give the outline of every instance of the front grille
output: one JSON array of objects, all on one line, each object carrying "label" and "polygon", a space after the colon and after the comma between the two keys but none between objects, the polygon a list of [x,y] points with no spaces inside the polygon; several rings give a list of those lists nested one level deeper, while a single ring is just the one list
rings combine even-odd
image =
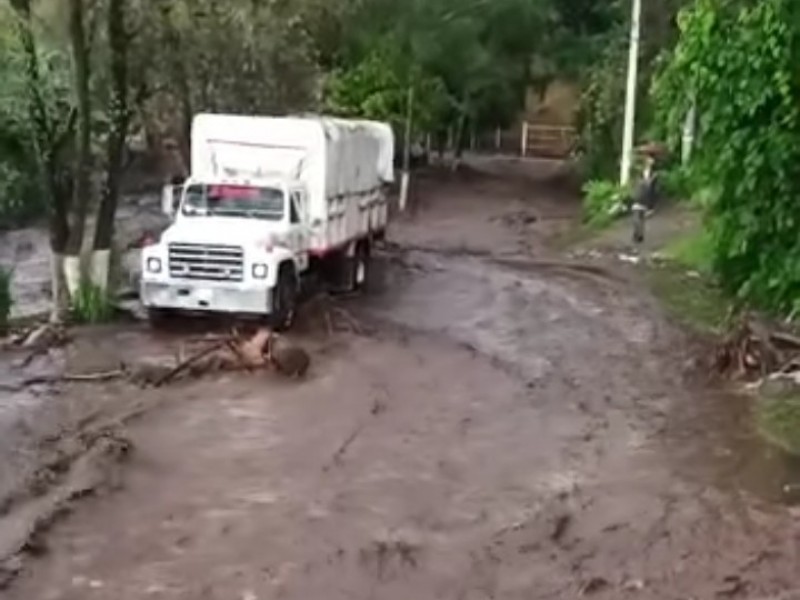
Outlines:
[{"label": "front grille", "polygon": [[168,245],[168,259],[170,277],[181,279],[242,282],[244,273],[244,256],[243,249],[238,246],[198,244],[173,243]]}]

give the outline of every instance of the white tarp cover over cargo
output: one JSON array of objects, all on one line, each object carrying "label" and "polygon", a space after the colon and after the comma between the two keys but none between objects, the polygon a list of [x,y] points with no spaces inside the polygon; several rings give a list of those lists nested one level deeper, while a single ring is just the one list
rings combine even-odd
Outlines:
[{"label": "white tarp cover over cargo", "polygon": [[390,126],[379,122],[346,120],[323,117],[266,117],[202,114],[194,118],[192,134],[192,178],[212,180],[288,180],[302,182],[308,191],[308,215],[314,228],[313,245],[320,249],[342,243],[368,230],[385,226],[386,216],[385,199],[380,192],[384,184],[393,182],[394,137]]},{"label": "white tarp cover over cargo", "polygon": [[324,199],[348,194],[366,193],[394,180],[393,165],[394,142],[391,128],[385,124],[367,121],[352,121],[320,117],[306,118],[260,117],[202,114],[194,118],[192,137],[192,174],[195,179],[225,179],[232,178],[271,179],[283,178],[304,181],[310,193],[310,213],[313,218],[325,218],[327,209]]}]

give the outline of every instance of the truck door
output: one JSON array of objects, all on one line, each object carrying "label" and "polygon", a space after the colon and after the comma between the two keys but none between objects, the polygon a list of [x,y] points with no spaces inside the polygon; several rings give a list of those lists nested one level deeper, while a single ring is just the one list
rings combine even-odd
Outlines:
[{"label": "truck door", "polygon": [[290,242],[292,250],[295,254],[296,258],[296,263],[299,271],[307,270],[309,261],[310,229],[308,222],[306,194],[304,190],[296,190],[290,193]]}]

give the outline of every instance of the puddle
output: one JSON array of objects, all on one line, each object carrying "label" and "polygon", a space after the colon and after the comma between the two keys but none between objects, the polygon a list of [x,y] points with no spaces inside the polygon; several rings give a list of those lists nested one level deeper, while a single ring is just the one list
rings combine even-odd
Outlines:
[{"label": "puddle", "polygon": [[[671,442],[683,443],[685,450],[679,453],[681,469],[688,473],[692,479],[698,478],[723,491],[741,492],[753,495],[765,501],[790,505],[800,505],[800,458],[766,442],[756,430],[751,397],[732,393],[717,393],[699,397],[697,402],[698,412],[690,417],[685,415],[674,425],[683,430]],[[690,425],[685,420],[689,418],[693,421]]]}]

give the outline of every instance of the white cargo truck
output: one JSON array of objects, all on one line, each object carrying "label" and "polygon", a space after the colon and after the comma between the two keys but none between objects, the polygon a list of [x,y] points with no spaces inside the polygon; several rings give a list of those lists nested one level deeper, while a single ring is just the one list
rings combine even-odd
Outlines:
[{"label": "white cargo truck", "polygon": [[322,281],[350,291],[366,284],[372,242],[384,235],[388,214],[386,186],[393,181],[394,138],[391,128],[383,123],[315,117],[260,117],[202,114],[193,120],[191,146],[191,175],[179,188],[165,189],[164,207],[174,220],[158,241],[142,249],[141,299],[152,318],[161,318],[174,311],[240,314],[268,316],[276,327],[287,327],[291,321],[298,297],[306,284]]}]

